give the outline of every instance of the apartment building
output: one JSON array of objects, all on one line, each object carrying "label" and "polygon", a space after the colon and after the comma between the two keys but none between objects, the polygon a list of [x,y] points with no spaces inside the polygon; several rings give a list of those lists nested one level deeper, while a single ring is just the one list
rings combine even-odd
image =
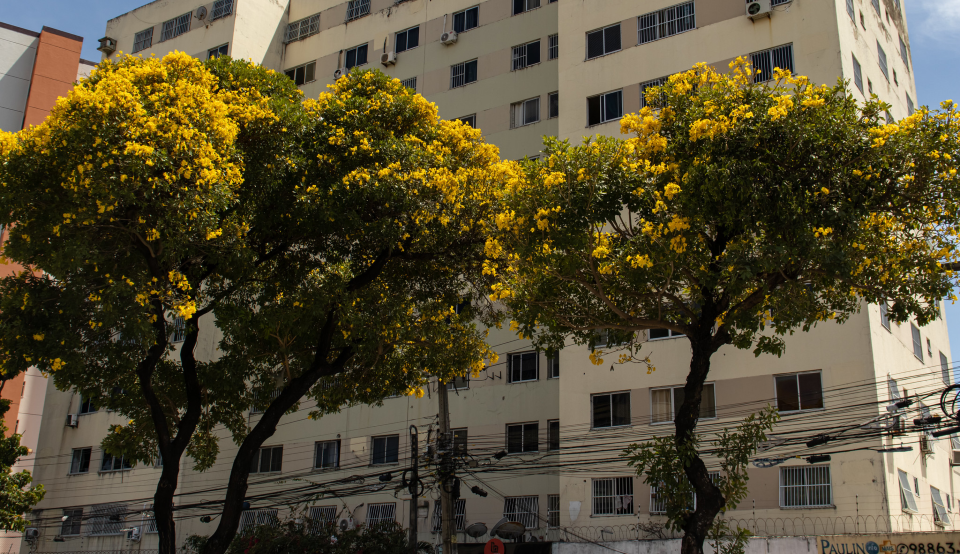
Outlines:
[{"label": "apartment building", "polygon": [[[250,59],[286,73],[311,97],[351,67],[382,69],[438,105],[442,117],[470,121],[508,158],[536,157],[546,134],[578,141],[583,135],[619,133],[618,118],[643,106],[643,89],[702,60],[722,69],[736,56],[749,56],[764,78],[778,65],[829,84],[843,77],[859,99],[874,93],[891,104],[890,118],[902,118],[914,109],[915,90],[905,18],[898,0],[776,0],[753,9],[742,0],[384,0],[219,0],[201,5],[195,0],[160,0],[109,21],[100,47],[107,58],[126,53],[148,56],[179,50],[204,58],[225,54]],[[923,327],[889,322],[883,306],[869,306],[842,325],[830,322],[790,337],[782,358],[725,348],[715,355],[701,425],[706,438],[769,404],[779,408],[784,418],[752,469],[749,496],[726,516],[758,534],[951,529],[957,509],[953,441],[933,438],[912,421],[938,411],[939,391],[951,382],[951,361],[945,319]],[[451,416],[456,448],[463,459],[456,528],[483,521],[489,528],[502,518],[522,522],[537,540],[597,540],[648,537],[636,525],[662,521],[662,498],[617,456],[626,445],[672,432],[671,422],[690,360],[686,339],[656,329],[641,336],[657,370],[650,375],[631,366],[594,367],[585,348],[572,345],[549,358],[506,330],[492,330],[490,340],[502,359],[475,378],[451,384]],[[396,490],[400,472],[410,464],[410,425],[418,426],[422,453],[437,433],[437,388],[422,398],[388,398],[381,407],[354,407],[314,422],[306,417],[309,405],[285,418],[256,461],[243,525],[266,521],[298,503],[319,521],[367,523],[410,520],[406,493]],[[155,548],[149,505],[160,469],[131,464],[103,453],[98,446],[108,427],[121,417],[98,409],[95,401],[49,387],[47,391],[35,477],[50,490],[35,514],[40,537],[21,548],[51,552]],[[185,460],[178,492],[178,539],[211,533],[216,525],[199,519],[216,512],[197,503],[221,498],[235,447],[225,434],[220,459],[212,469],[200,474]],[[421,539],[437,543],[437,492],[433,486],[417,509]],[[199,356],[216,356],[214,343],[199,346]],[[469,492],[474,485],[489,494],[485,497]],[[911,406],[890,406],[911,398]]]}]

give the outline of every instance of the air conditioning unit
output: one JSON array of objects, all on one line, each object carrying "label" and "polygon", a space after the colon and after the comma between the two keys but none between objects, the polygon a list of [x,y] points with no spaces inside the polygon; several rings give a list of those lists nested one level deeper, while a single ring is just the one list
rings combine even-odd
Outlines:
[{"label": "air conditioning unit", "polygon": [[78,414],[68,414],[66,422],[66,426],[75,428],[78,427]]},{"label": "air conditioning unit", "polygon": [[38,539],[40,535],[39,529],[31,527],[25,529],[23,537],[28,541],[34,541]]},{"label": "air conditioning unit", "polygon": [[345,531],[352,530],[355,526],[355,522],[352,517],[344,517],[339,520],[338,526],[341,531]]},{"label": "air conditioning unit", "polygon": [[448,32],[444,32],[441,36],[441,40],[442,44],[447,45],[451,45],[457,42],[458,38],[458,33],[455,31],[450,31]]},{"label": "air conditioning unit", "polygon": [[395,65],[397,56],[395,52],[384,52],[381,56],[381,64],[386,66]]},{"label": "air conditioning unit", "polygon": [[951,452],[951,456],[950,465],[955,466],[960,466],[960,451],[955,450]]},{"label": "air conditioning unit", "polygon": [[346,71],[342,68],[338,69],[334,72],[334,80],[338,80],[342,77],[345,72]]},{"label": "air conditioning unit", "polygon": [[772,11],[771,0],[753,0],[746,3],[746,15],[753,21],[767,17],[770,17]]},{"label": "air conditioning unit", "polygon": [[922,454],[933,454],[933,445],[931,440],[928,435],[925,434],[920,436],[920,450]]},{"label": "air conditioning unit", "polygon": [[140,527],[132,527],[127,533],[127,539],[134,542],[139,542],[141,539],[141,534]]}]

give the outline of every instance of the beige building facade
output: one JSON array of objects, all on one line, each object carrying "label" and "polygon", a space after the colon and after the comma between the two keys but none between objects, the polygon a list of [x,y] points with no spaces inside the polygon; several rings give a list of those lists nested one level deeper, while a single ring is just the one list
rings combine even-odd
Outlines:
[{"label": "beige building facade", "polygon": [[[411,0],[202,0],[159,0],[107,22],[103,51],[108,58],[128,53],[147,56],[179,50],[204,58],[223,54],[249,59],[287,73],[310,96],[316,96],[342,72],[353,67],[382,69],[437,104],[442,117],[468,119],[509,159],[538,156],[544,135],[579,141],[585,135],[619,133],[618,118],[641,108],[643,87],[701,61],[723,68],[736,56],[747,56],[763,71],[785,65],[819,83],[850,79],[850,92],[862,100],[872,92],[890,104],[892,119],[912,112],[916,96],[904,13],[897,0],[775,0],[751,20],[743,0]],[[788,338],[784,357],[760,356],[728,347],[715,355],[701,429],[707,438],[769,404],[779,407],[784,417],[751,471],[750,493],[727,517],[761,535],[952,529],[958,509],[953,441],[929,437],[913,420],[939,412],[939,391],[953,380],[945,319],[918,329],[914,323],[890,323],[879,306],[868,306],[844,324],[827,323]],[[671,432],[672,413],[690,361],[686,339],[653,330],[640,338],[657,369],[590,364],[586,348],[572,345],[550,359],[506,330],[492,330],[490,340],[502,360],[450,392],[452,425],[463,453],[458,528],[483,521],[490,528],[503,517],[526,524],[528,537],[551,541],[649,538],[664,520],[660,497],[618,457],[624,446]],[[409,521],[407,494],[396,490],[402,470],[410,465],[410,425],[418,426],[421,453],[436,436],[438,404],[436,386],[422,398],[387,398],[382,406],[350,408],[315,422],[306,418],[310,405],[284,417],[252,474],[246,524],[285,513],[289,505],[301,505],[316,519],[370,524],[385,520]],[[36,515],[39,537],[21,548],[45,552],[156,548],[149,507],[160,469],[109,458],[98,447],[110,424],[122,419],[69,392],[47,388],[34,475],[49,490]],[[225,434],[218,464],[201,474],[184,461],[178,496],[178,539],[212,533],[216,524],[201,521],[221,498],[235,447]],[[433,517],[439,493],[433,486],[418,509],[421,539],[438,543]],[[198,345],[201,357],[216,357],[216,342]],[[486,541],[461,534],[460,543]]]}]

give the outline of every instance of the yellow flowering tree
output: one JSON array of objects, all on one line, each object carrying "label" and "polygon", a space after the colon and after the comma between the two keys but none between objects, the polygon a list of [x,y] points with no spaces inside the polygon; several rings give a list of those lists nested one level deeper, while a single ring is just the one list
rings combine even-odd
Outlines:
[{"label": "yellow flowering tree", "polygon": [[[712,484],[698,449],[696,430],[704,381],[709,377],[711,356],[725,345],[779,355],[784,347],[782,336],[827,320],[842,322],[868,302],[888,302],[894,320],[915,316],[921,325],[939,316],[933,300],[950,295],[952,276],[939,265],[956,259],[958,113],[949,101],[938,113],[924,108],[897,123],[885,124],[885,105],[875,100],[859,105],[842,84],[819,87],[779,69],[770,83],[754,83],[750,66],[741,58],[723,75],[702,64],[671,77],[664,86],[648,90],[643,111],[624,117],[620,127],[626,138],[595,137],[575,146],[563,141],[547,140],[542,161],[515,164],[498,213],[490,220],[485,273],[494,280],[492,298],[508,305],[516,329],[544,349],[559,348],[567,337],[592,347],[594,364],[638,362],[652,372],[655,362],[643,354],[641,344],[651,329],[685,335],[691,346],[691,362],[671,444],[649,443],[632,447],[627,454],[640,474],[674,472],[677,499],[668,514],[671,525],[684,531],[683,553],[699,552],[717,513],[735,507],[746,491],[743,467],[774,416],[762,414],[738,440],[728,473]],[[670,468],[656,466],[655,450],[677,458]],[[683,487],[697,494],[696,510],[684,501]]]}]

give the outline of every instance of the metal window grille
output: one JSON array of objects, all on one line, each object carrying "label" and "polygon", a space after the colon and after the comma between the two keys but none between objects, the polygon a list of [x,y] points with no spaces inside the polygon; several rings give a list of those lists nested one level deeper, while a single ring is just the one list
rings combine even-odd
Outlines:
[{"label": "metal window grille", "polygon": [[935,522],[941,525],[951,525],[951,521],[939,490],[935,488],[931,487],[931,494],[933,505],[933,513]]},{"label": "metal window grille", "polygon": [[881,71],[887,80],[889,81],[889,73],[887,59],[885,52],[878,40],[877,44],[878,56],[879,64]]},{"label": "metal window grille", "polygon": [[[656,97],[660,99],[664,98],[664,92],[659,89],[668,83],[668,76],[647,81],[640,84],[640,107],[642,108],[652,104],[647,98],[647,93],[649,89],[657,88]],[[651,108],[657,106],[660,102],[653,101]]]},{"label": "metal window grille", "polygon": [[413,77],[402,81],[401,80],[401,84],[407,88],[411,89],[412,91],[416,92],[417,88],[417,77]]},{"label": "metal window grille", "polygon": [[[515,128],[539,122],[540,118],[540,99],[539,97],[512,104],[511,109],[511,128]],[[531,379],[528,374],[536,376],[536,371],[535,367],[537,362],[536,360],[531,364],[525,364],[521,371],[520,378],[511,382],[529,380],[535,380],[535,377]],[[526,365],[530,365],[535,368],[531,373],[528,369]],[[539,356],[535,353],[522,355],[525,356]]]},{"label": "metal window grille", "polygon": [[457,88],[476,81],[477,79],[477,60],[474,60],[458,64],[451,67],[451,88]]},{"label": "metal window grille", "polygon": [[233,0],[216,0],[214,3],[211,20],[216,20],[231,14],[233,6]]},{"label": "metal window grille", "polygon": [[192,11],[175,18],[167,21],[163,23],[161,37],[161,42],[171,39],[189,31],[192,14]]},{"label": "metal window grille", "polygon": [[919,329],[915,325],[911,324],[912,337],[913,341],[914,354],[918,359],[923,360],[923,351],[921,341],[921,335]]},{"label": "metal window grille", "polygon": [[503,516],[509,521],[514,521],[523,524],[526,529],[535,529],[539,528],[539,496],[522,496],[520,497],[507,497],[504,501],[504,511]]},{"label": "metal window grille", "polygon": [[172,328],[171,341],[175,343],[184,341],[186,332],[185,319],[181,316],[176,316],[171,323]]},{"label": "metal window grille", "polygon": [[148,515],[143,515],[141,521],[141,527],[145,533],[157,534],[158,532],[154,510],[153,504],[151,504],[149,510]]},{"label": "metal window grille", "polygon": [[124,527],[124,522],[123,517],[126,510],[124,506],[120,504],[100,504],[92,506],[92,513],[88,523],[88,534],[93,536],[116,535],[121,534]]},{"label": "metal window grille", "polygon": [[619,477],[615,478],[593,479],[593,515],[620,515],[633,513],[633,477]]},{"label": "metal window grille", "polygon": [[150,28],[135,34],[135,40],[134,38],[133,53],[135,53],[150,48],[152,44],[154,28]]},{"label": "metal window grille", "polygon": [[83,508],[76,508],[74,509],[64,509],[62,512],[63,518],[60,532],[61,536],[65,536],[80,535],[82,526],[83,512]]},{"label": "metal window grille", "polygon": [[242,512],[238,530],[238,534],[242,534],[246,529],[262,526],[279,527],[278,509],[260,509],[258,510],[245,510]]},{"label": "metal window grille", "polygon": [[650,500],[650,506],[649,510],[651,514],[659,514],[666,513],[666,496],[658,493],[661,487],[657,486],[651,485],[650,489],[651,493]]},{"label": "metal window grille", "polygon": [[[463,531],[465,527],[465,499],[457,499],[454,507],[455,523],[455,531]],[[441,503],[439,500],[435,502],[435,507],[432,520],[432,528],[433,532],[440,532],[442,525],[442,516]]]},{"label": "metal window grille", "polygon": [[846,0],[846,7],[849,17],[850,15],[851,20],[855,20],[855,15],[854,4],[853,0]]},{"label": "metal window grille", "polygon": [[346,21],[354,20],[370,13],[370,0],[350,0],[348,3]]},{"label": "metal window grille", "polygon": [[782,46],[758,52],[751,54],[751,60],[754,71],[754,79],[756,83],[767,81],[773,78],[773,72],[776,67],[794,72],[794,65],[792,44],[787,44]]},{"label": "metal window grille", "polygon": [[336,524],[337,506],[315,506],[310,508],[309,515],[312,534],[318,534],[326,527]]},{"label": "metal window grille", "polygon": [[548,527],[553,528],[558,528],[560,525],[560,495],[547,495],[548,503],[548,508],[547,513]]},{"label": "metal window grille", "polygon": [[559,39],[558,34],[548,36],[548,60],[557,59],[559,55]]},{"label": "metal window grille", "polygon": [[832,490],[829,466],[799,467],[786,467],[780,469],[780,507],[803,507],[830,506],[832,502]]},{"label": "metal window grille", "polygon": [[[860,64],[854,55],[852,58],[853,64],[853,69],[854,83],[857,88],[863,93],[862,69]],[[881,311],[885,313],[885,304],[881,304]]]},{"label": "metal window grille", "polygon": [[531,65],[540,64],[540,40],[526,44],[513,47],[512,56],[512,70],[516,70],[523,69]]},{"label": "metal window grille", "polygon": [[690,1],[639,16],[638,21],[638,44],[643,44],[685,32],[694,29],[696,25],[695,20],[694,2]]},{"label": "metal window grille", "polygon": [[320,14],[315,14],[311,16],[288,24],[285,33],[284,42],[287,43],[303,39],[319,32],[320,20]]},{"label": "metal window grille", "polygon": [[396,503],[382,503],[378,504],[369,504],[367,512],[366,523],[368,527],[374,527],[395,522]]},{"label": "metal window grille", "polygon": [[263,413],[274,399],[278,397],[283,389],[280,386],[268,393],[264,394],[263,392],[259,391],[254,392],[252,405],[250,413],[252,414]]}]

